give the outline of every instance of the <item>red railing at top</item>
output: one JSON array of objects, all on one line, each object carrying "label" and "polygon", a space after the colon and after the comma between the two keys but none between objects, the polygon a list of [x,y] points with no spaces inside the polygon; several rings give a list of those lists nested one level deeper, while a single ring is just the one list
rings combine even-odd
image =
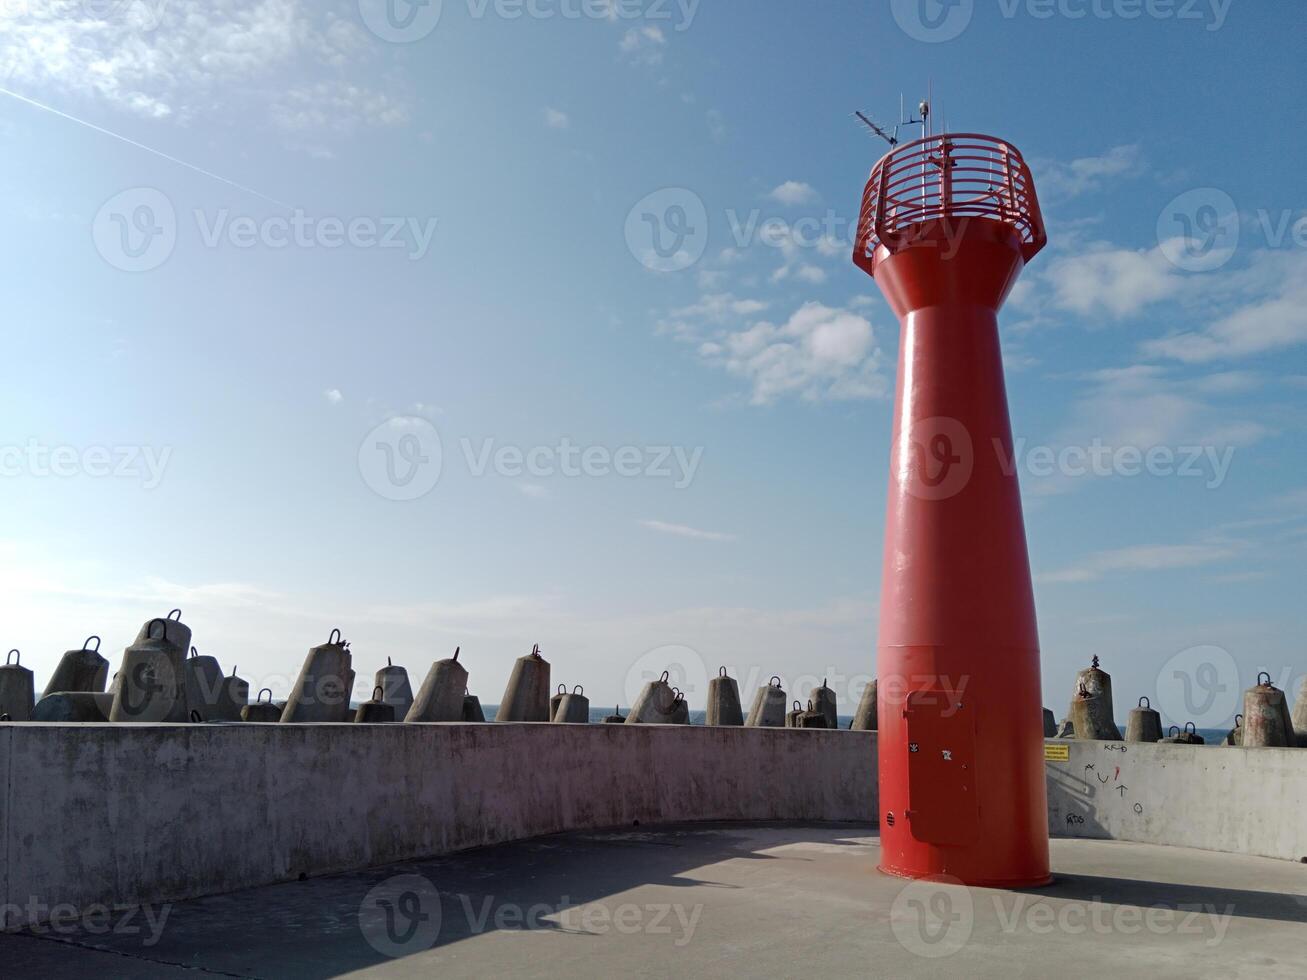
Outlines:
[{"label": "red railing at top", "polygon": [[1028,261],[1047,244],[1046,233],[1031,173],[1019,151],[1003,140],[984,135],[956,133],[933,136],[895,147],[875,165],[865,189],[855,245],[854,262],[872,273],[875,249],[883,243],[890,252],[913,240],[913,230],[924,222],[939,220],[957,228],[968,218],[984,218],[1008,223],[1019,234],[1024,261]]}]

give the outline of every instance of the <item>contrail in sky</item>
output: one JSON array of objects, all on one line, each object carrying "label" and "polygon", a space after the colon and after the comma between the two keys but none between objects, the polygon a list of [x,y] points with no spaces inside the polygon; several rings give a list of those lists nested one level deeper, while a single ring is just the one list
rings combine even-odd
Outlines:
[{"label": "contrail in sky", "polygon": [[289,205],[251,188],[117,133],[0,86],[0,93],[27,104],[113,138],[207,177],[269,202],[283,208],[289,208]]}]

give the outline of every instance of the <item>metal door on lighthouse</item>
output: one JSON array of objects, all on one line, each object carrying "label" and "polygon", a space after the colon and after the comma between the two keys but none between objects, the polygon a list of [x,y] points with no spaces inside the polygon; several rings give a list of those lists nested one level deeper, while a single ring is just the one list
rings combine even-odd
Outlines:
[{"label": "metal door on lighthouse", "polygon": [[968,705],[963,700],[952,700],[946,692],[939,690],[922,690],[909,693],[905,710],[908,740],[908,819],[912,836],[925,843],[944,844],[965,844],[976,840],[979,825],[975,756],[975,718]]}]

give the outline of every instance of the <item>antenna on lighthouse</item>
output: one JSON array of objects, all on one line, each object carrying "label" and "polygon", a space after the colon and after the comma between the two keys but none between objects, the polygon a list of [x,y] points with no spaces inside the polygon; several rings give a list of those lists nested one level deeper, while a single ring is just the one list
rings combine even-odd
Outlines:
[{"label": "antenna on lighthouse", "polygon": [[899,142],[897,135],[897,126],[895,129],[895,133],[892,135],[860,111],[855,110],[854,115],[874,134],[883,139],[891,146],[897,146]]},{"label": "antenna on lighthouse", "polygon": [[920,126],[922,139],[932,135],[930,126],[931,114],[931,104],[930,87],[928,84],[928,94],[926,99],[919,102],[917,109],[917,115],[913,117],[906,114],[903,95],[901,94],[900,122],[898,126]]},{"label": "antenna on lighthouse", "polygon": [[907,116],[903,94],[900,97],[900,114],[899,121],[893,128],[892,132],[881,126],[860,110],[856,110],[853,114],[871,133],[882,139],[892,147],[900,145],[899,130],[904,126],[920,126],[922,138],[932,135],[930,122],[931,108],[930,88],[929,85],[927,98],[918,104],[916,116]]}]

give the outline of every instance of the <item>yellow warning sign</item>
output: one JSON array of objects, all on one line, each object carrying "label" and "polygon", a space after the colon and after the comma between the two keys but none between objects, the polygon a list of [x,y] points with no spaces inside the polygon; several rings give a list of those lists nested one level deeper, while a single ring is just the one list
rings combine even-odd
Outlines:
[{"label": "yellow warning sign", "polygon": [[1045,743],[1045,761],[1059,761],[1064,762],[1069,761],[1070,754],[1068,745],[1062,744],[1051,744]]}]

